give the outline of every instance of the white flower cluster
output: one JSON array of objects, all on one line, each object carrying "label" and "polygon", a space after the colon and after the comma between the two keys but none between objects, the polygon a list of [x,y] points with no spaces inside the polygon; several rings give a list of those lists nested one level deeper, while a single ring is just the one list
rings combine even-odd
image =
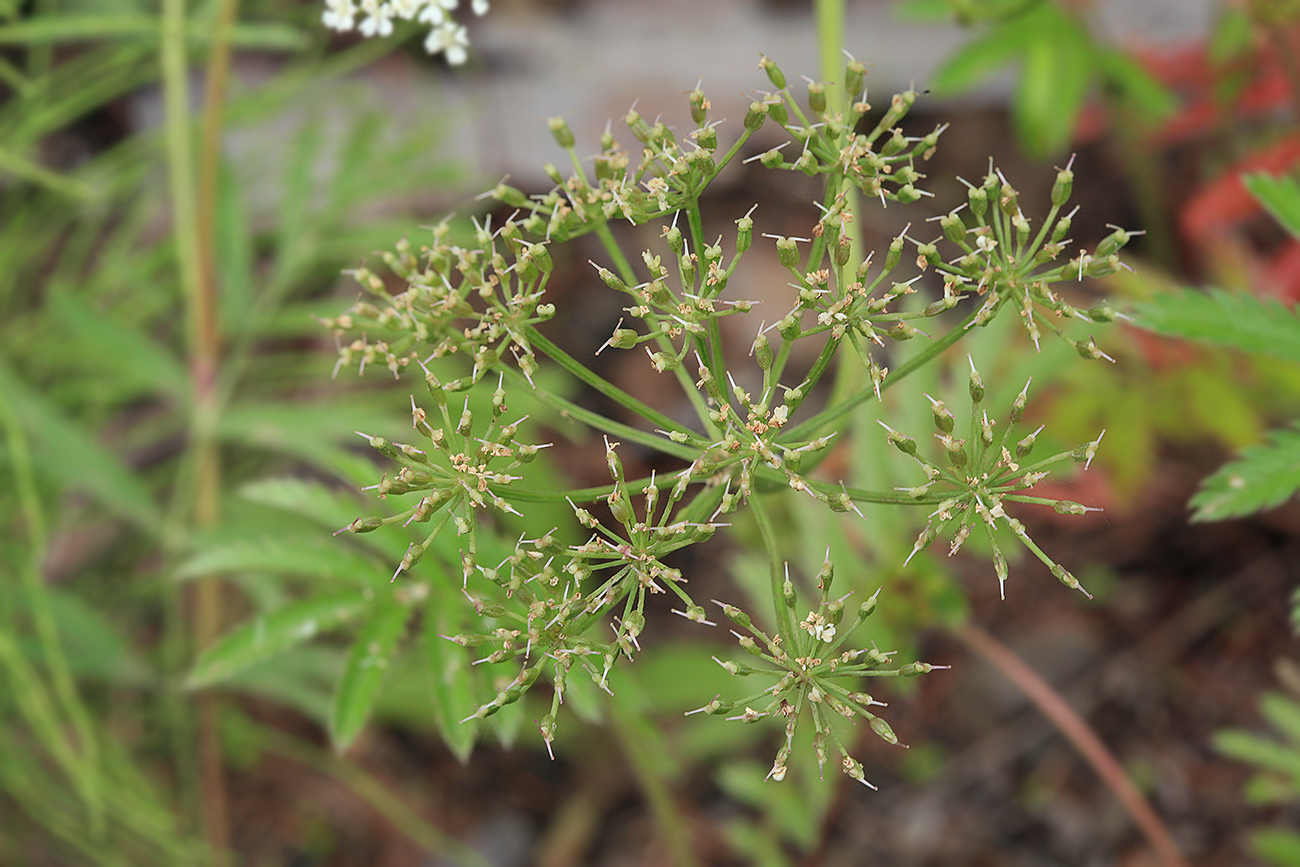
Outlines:
[{"label": "white flower cluster", "polygon": [[[466,61],[469,42],[466,28],[456,22],[451,13],[459,6],[459,0],[359,0],[326,0],[322,20],[326,27],[339,31],[350,31],[355,27],[365,37],[388,37],[393,31],[393,19],[413,20],[430,25],[431,29],[423,44],[430,55],[445,51],[448,63],[458,66]],[[471,0],[471,8],[475,14],[481,16],[489,10],[489,0]],[[363,16],[358,26],[356,22],[358,15]]]}]

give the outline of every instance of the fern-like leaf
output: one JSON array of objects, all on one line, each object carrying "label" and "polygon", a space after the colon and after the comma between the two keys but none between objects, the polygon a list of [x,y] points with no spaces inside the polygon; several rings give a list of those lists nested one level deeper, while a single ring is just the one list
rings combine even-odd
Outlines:
[{"label": "fern-like leaf", "polygon": [[1138,326],[1157,333],[1220,345],[1251,353],[1264,354],[1288,361],[1300,362],[1300,318],[1296,310],[1277,301],[1212,289],[1205,293],[1185,292],[1162,294],[1139,306],[1134,314]]},{"label": "fern-like leaf", "polygon": [[1247,515],[1280,505],[1300,491],[1300,429],[1280,429],[1270,433],[1265,444],[1244,448],[1237,458],[1229,462],[1204,481],[1200,490],[1190,501],[1195,511],[1193,520],[1200,521],[1216,520]]}]

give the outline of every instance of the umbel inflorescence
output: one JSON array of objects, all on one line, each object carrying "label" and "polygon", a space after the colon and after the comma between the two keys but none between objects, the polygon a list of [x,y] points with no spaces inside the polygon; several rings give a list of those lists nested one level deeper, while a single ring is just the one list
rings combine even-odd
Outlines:
[{"label": "umbel inflorescence", "polygon": [[[717,697],[698,710],[748,722],[776,716],[788,732],[770,776],[783,778],[798,720],[811,720],[819,765],[833,750],[846,774],[867,782],[830,721],[835,717],[864,721],[890,743],[897,740],[860,684],[866,676],[923,674],[926,663],[892,664],[888,653],[850,643],[875,607],[875,595],[854,609],[829,593],[833,569],[828,559],[815,580],[818,604],[805,610],[785,562],[768,501],[785,489],[836,512],[861,514],[863,504],[925,509],[929,516],[915,550],[943,537],[954,552],[972,532],[988,537],[999,583],[1007,578],[1006,544],[1021,544],[1071,588],[1079,583],[1038,548],[1006,506],[1014,502],[1046,503],[1070,514],[1086,510],[1029,493],[1057,461],[1090,462],[1100,440],[1045,458],[1035,455],[1036,432],[1013,431],[1024,415],[1027,391],[1020,392],[1003,424],[984,406],[984,382],[971,362],[969,419],[962,425],[934,398],[935,455],[878,417],[879,396],[969,333],[1005,313],[1019,318],[1035,345],[1045,333],[1065,339],[1087,359],[1105,358],[1089,334],[1074,335],[1070,322],[1105,323],[1117,315],[1107,307],[1078,310],[1056,293],[1055,284],[1112,273],[1129,234],[1117,229],[1093,252],[1070,247],[1072,167],[1058,170],[1046,219],[1036,230],[1021,210],[1017,191],[992,167],[960,208],[939,217],[933,240],[900,234],[879,257],[858,255],[849,230],[855,202],[907,205],[925,198],[923,168],[943,129],[915,138],[898,128],[918,97],[912,90],[894,96],[873,124],[861,63],[847,64],[843,105],[829,105],[823,84],[813,84],[797,99],[774,62],[761,62],[776,90],[753,99],[735,140],[724,147],[702,91],[688,95],[693,130],[684,136],[631,110],[624,120],[639,146],[628,151],[607,131],[595,156],[583,160],[564,121],[550,123],[574,170],[568,176],[547,165],[554,188],[534,196],[501,182],[489,195],[515,211],[501,225],[477,224],[472,243],[455,243],[445,222],[420,246],[402,240],[383,260],[406,287],[392,295],[378,275],[363,267],[354,272],[367,297],[327,324],[340,340],[339,367],[385,366],[395,376],[413,368],[424,378],[423,399],[411,398],[414,442],[397,443],[362,434],[395,467],[374,487],[381,497],[406,496],[409,507],[393,516],[360,518],[345,529],[362,534],[389,523],[422,528],[393,577],[420,582],[447,580],[419,565],[440,533],[456,534],[456,574],[481,626],[449,637],[485,664],[514,666],[469,718],[487,718],[545,677],[552,685],[551,708],[537,722],[549,748],[571,679],[584,676],[606,691],[613,666],[640,653],[648,596],[668,594],[678,615],[707,626],[726,620],[751,663],[720,662],[731,673],[761,682],[757,692],[737,701]],[[753,211],[736,217],[728,241],[706,234],[699,199],[719,172],[743,153],[755,132],[769,125],[783,130],[788,140],[749,159],[772,171],[801,173],[821,180],[820,216],[805,238],[768,236],[791,287],[789,306],[759,326],[748,361],[724,355],[719,320],[752,311],[735,279],[738,264],[755,241]],[[625,315],[601,350],[645,352],[655,371],[674,380],[696,415],[688,424],[633,397],[549,340],[543,329],[559,313],[547,299],[554,248],[592,232],[601,240],[607,257],[593,266],[602,282],[623,298]],[[770,609],[750,614],[734,604],[697,598],[669,555],[740,522],[758,533],[770,565]],[[512,394],[523,394],[602,435],[608,485],[558,492],[532,473],[546,462],[529,421],[509,409]],[[926,476],[915,488],[871,490],[825,475],[823,460],[838,439],[874,430],[874,420]],[[605,417],[540,384],[538,372],[547,362],[640,417],[637,426]],[[676,472],[628,478],[619,452],[625,441],[679,460]],[[818,409],[807,401],[844,365],[863,365],[862,386],[847,399]],[[510,542],[504,555],[482,556],[484,533],[514,539],[516,516],[541,512],[554,530]],[[629,257],[616,242],[610,224],[659,224],[662,244]],[[808,372],[791,377],[792,348],[802,340],[816,346]],[[913,298],[924,280],[933,293],[928,303]],[[902,343],[924,347],[900,363]]]}]

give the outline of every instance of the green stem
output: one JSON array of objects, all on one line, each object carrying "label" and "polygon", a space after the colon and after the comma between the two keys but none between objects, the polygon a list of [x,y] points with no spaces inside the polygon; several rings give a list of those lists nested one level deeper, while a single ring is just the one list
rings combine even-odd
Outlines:
[{"label": "green stem", "polygon": [[[978,311],[978,306],[960,323],[940,338],[931,342],[925,349],[889,373],[882,382],[880,387],[882,392],[930,362],[945,350],[956,343],[966,334]],[[822,428],[845,415],[875,395],[874,388],[865,388],[852,397],[821,412],[784,433],[780,440],[787,441],[796,441],[809,438]]]},{"label": "green stem", "polygon": [[756,520],[770,568],[771,599],[778,633],[787,636],[795,636],[793,616],[784,603],[784,575],[776,531],[766,508],[763,504],[763,497],[755,492],[749,499],[751,510]]},{"label": "green stem", "polygon": [[403,799],[365,770],[268,728],[262,728],[258,734],[270,751],[277,753],[311,770],[334,778],[401,833],[428,852],[452,857],[459,864],[469,867],[487,867],[490,862],[478,852],[429,822],[409,807]]},{"label": "green stem", "polygon": [[529,341],[572,375],[606,397],[628,410],[665,430],[679,432],[693,439],[699,439],[690,429],[668,416],[641,401],[592,371],[542,335],[530,325],[526,334]]},{"label": "green stem", "polygon": [[[17,415],[4,393],[0,391],[0,422],[6,430],[14,481],[29,539],[29,554],[27,562],[20,570],[45,665],[53,684],[53,692],[75,734],[80,750],[80,761],[75,761],[67,769],[86,805],[92,834],[97,837],[104,831],[104,799],[99,787],[100,774],[99,748],[90,720],[70,672],[50,607],[48,593],[42,578],[41,562],[48,543],[43,515],[26,440]],[[62,740],[62,726],[56,725],[47,734]]]},{"label": "green stem", "polygon": [[698,863],[685,819],[674,803],[671,793],[663,777],[663,762],[659,756],[650,754],[637,730],[637,723],[623,703],[615,701],[609,704],[612,728],[622,747],[631,768],[644,794],[670,853],[670,863],[684,867],[695,867]]}]

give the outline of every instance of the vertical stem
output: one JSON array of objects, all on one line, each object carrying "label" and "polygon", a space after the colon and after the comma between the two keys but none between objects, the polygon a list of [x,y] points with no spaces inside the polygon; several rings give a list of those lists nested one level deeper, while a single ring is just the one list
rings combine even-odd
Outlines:
[{"label": "vertical stem", "polygon": [[[846,5],[844,0],[817,0],[815,10],[818,39],[820,78],[826,85],[827,104],[832,112],[847,110],[852,95],[845,92],[843,79],[845,60],[843,56],[846,27]],[[825,204],[830,208],[836,195],[842,190],[846,198],[845,216],[853,218],[844,220],[842,230],[850,238],[852,246],[849,260],[840,273],[851,279],[863,257],[862,223],[859,213],[859,193],[852,185],[831,179],[827,186],[828,195]],[[864,370],[860,364],[840,362],[837,367],[830,400],[831,405],[838,404],[862,387]],[[852,119],[847,113],[842,120],[851,125]]]},{"label": "vertical stem", "polygon": [[[166,137],[171,181],[174,230],[190,338],[190,371],[193,406],[190,454],[194,470],[193,519],[200,528],[217,523],[221,488],[221,469],[214,428],[217,415],[220,342],[213,221],[215,212],[223,104],[230,63],[229,35],[237,10],[237,0],[224,0],[218,10],[208,63],[202,152],[196,191],[188,99],[184,0],[164,0],[162,57],[166,114]],[[228,848],[228,818],[215,695],[205,695],[199,700],[198,745],[204,836],[215,855]],[[221,585],[214,575],[199,581],[190,602],[195,653],[209,644],[221,630]]]},{"label": "vertical stem", "polygon": [[754,492],[749,499],[752,512],[756,519],[770,568],[770,585],[776,628],[779,634],[786,636],[794,636],[794,622],[791,612],[784,603],[784,574],[776,530],[764,505],[763,496]]},{"label": "vertical stem", "polygon": [[671,856],[670,863],[684,867],[696,867],[699,863],[694,850],[686,820],[673,801],[672,794],[664,779],[661,764],[647,751],[629,711],[622,703],[610,702],[610,724],[626,755],[630,766],[644,794]]}]

